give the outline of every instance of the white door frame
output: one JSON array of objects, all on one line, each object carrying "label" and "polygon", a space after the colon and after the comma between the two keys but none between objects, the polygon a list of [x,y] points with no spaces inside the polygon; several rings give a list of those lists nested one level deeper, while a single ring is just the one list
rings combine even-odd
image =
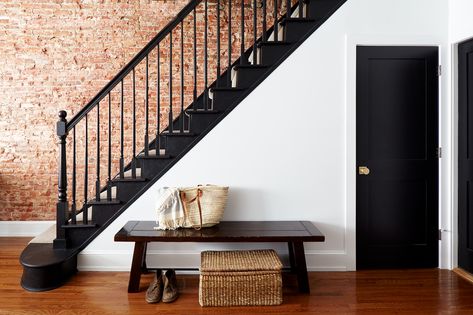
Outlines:
[{"label": "white door frame", "polygon": [[446,69],[450,63],[448,59],[450,52],[447,43],[443,43],[436,37],[417,35],[350,35],[345,37],[346,59],[346,83],[345,92],[346,132],[346,211],[346,219],[347,233],[346,237],[347,255],[352,261],[347,261],[347,270],[356,270],[356,46],[361,45],[384,46],[439,46],[439,63],[445,69],[439,79],[439,144],[442,148],[442,157],[439,164],[439,227],[442,231],[442,240],[439,245],[439,268],[446,269],[452,269],[453,255],[452,232],[453,200],[452,196],[453,192],[452,181],[453,175],[452,152],[454,132],[452,126],[453,106],[449,106],[450,88],[449,82],[450,74]]}]

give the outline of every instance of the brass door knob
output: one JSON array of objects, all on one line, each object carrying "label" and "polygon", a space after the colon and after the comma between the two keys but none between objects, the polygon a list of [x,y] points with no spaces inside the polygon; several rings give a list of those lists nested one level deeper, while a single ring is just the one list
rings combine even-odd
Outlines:
[{"label": "brass door knob", "polygon": [[358,170],[359,175],[369,175],[370,173],[370,169],[366,166],[360,166],[359,165]]}]

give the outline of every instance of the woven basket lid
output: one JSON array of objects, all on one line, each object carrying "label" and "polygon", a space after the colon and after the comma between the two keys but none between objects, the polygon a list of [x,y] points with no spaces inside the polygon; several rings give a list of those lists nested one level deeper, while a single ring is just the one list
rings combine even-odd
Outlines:
[{"label": "woven basket lid", "polygon": [[243,251],[205,251],[201,253],[201,272],[208,272],[231,271],[239,272],[244,271],[257,271],[278,270],[282,270],[282,264],[278,256],[274,250],[247,250]]}]

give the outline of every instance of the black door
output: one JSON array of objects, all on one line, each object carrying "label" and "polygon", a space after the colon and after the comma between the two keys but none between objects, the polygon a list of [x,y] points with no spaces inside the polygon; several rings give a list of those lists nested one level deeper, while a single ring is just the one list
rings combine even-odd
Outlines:
[{"label": "black door", "polygon": [[438,141],[438,49],[434,47],[357,47],[357,95],[356,99],[357,149],[357,171],[356,232],[357,268],[397,268],[438,267],[438,159],[437,155]]},{"label": "black door", "polygon": [[458,48],[458,89],[459,112],[458,129],[458,160],[459,167],[458,174],[458,266],[473,274],[473,187],[473,93],[473,41],[469,41],[460,44]]}]

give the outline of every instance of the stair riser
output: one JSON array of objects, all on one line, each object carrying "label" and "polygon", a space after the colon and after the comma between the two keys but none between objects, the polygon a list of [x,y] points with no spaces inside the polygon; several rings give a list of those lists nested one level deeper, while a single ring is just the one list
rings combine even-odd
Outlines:
[{"label": "stair riser", "polygon": [[241,68],[236,70],[236,86],[239,88],[247,88],[252,86],[267,70],[266,68]]},{"label": "stair riser", "polygon": [[102,226],[105,223],[120,209],[122,205],[95,205],[93,206],[92,207],[92,221],[98,225],[98,227]]},{"label": "stair riser", "polygon": [[272,65],[274,64],[281,59],[281,57],[285,54],[288,49],[288,46],[268,46],[264,45],[260,47],[261,55],[262,65]]},{"label": "stair riser", "polygon": [[323,18],[327,13],[329,11],[333,8],[337,2],[344,2],[346,1],[332,0],[310,0],[308,4],[309,8],[308,13],[308,17],[314,19],[316,19]]},{"label": "stair riser", "polygon": [[70,242],[68,243],[68,247],[71,248],[77,247],[81,245],[92,235],[100,228],[96,227],[94,228],[76,228],[66,229],[66,237]]},{"label": "stair riser", "polygon": [[145,176],[150,177],[154,176],[164,169],[170,162],[170,160],[154,160],[151,159],[147,160],[142,160],[143,170]]},{"label": "stair riser", "polygon": [[299,40],[308,33],[307,32],[307,31],[314,27],[314,22],[303,22],[305,23],[297,22],[287,22],[284,27],[284,32],[285,40],[288,42],[295,42]]},{"label": "stair riser", "polygon": [[225,111],[231,103],[232,103],[241,96],[242,92],[243,91],[214,91],[213,102],[214,108],[221,111]]},{"label": "stair riser", "polygon": [[[124,203],[128,201],[139,191],[146,185],[146,182],[117,182],[117,199]],[[167,161],[165,160],[141,160],[142,172],[144,173],[144,169],[149,161]],[[146,179],[147,176],[145,175],[147,174],[143,174]]]},{"label": "stair riser", "polygon": [[168,136],[167,139],[167,144],[166,149],[168,154],[172,156],[176,156],[180,153],[193,141],[195,137],[186,137]]}]

